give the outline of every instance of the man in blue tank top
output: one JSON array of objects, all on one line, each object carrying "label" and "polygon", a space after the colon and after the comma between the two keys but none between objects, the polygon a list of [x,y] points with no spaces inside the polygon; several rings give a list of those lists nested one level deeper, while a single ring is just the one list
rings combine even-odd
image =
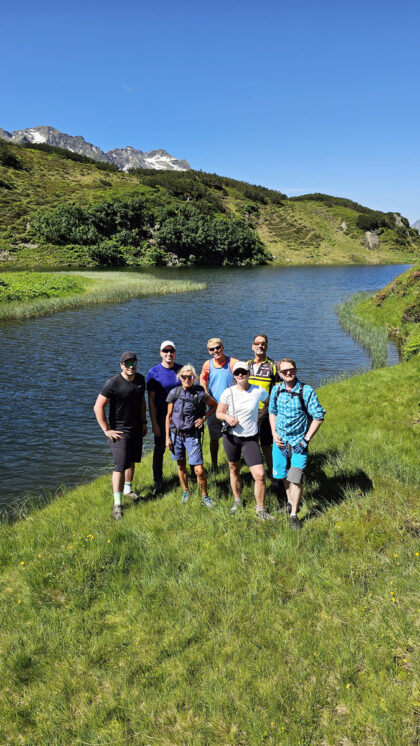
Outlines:
[{"label": "man in blue tank top", "polygon": [[[211,358],[204,362],[200,378],[200,383],[208,394],[218,402],[224,390],[234,384],[233,369],[234,365],[239,361],[235,358],[231,357],[225,355],[223,343],[220,338],[215,337],[208,340],[207,344],[207,348]],[[213,414],[208,419],[207,423],[209,431],[210,441],[210,451],[213,469],[217,468],[219,441],[222,436],[221,426],[222,422]]]}]

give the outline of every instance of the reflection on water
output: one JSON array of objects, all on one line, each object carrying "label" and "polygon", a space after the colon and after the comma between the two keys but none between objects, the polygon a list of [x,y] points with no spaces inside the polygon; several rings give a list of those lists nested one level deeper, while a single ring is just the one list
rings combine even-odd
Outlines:
[{"label": "reflection on water", "polygon": [[[93,404],[104,381],[119,370],[119,356],[124,349],[135,349],[139,358],[139,370],[144,373],[159,361],[159,347],[163,339],[173,339],[177,346],[177,362],[191,362],[199,371],[206,356],[206,340],[212,336],[221,336],[227,352],[241,359],[249,359],[253,335],[260,331],[269,336],[269,355],[275,359],[283,355],[297,360],[301,379],[316,386],[323,379],[360,368],[369,369],[369,357],[339,326],[333,307],[345,296],[356,291],[379,289],[407,268],[401,265],[388,266],[304,267],[198,270],[153,270],[161,276],[178,277],[207,282],[207,289],[194,293],[138,299],[119,305],[106,305],[64,312],[48,317],[0,324],[2,403],[0,414],[1,501],[5,502],[28,491],[37,492],[44,488],[52,489],[92,478],[109,467],[110,452],[93,416]],[[397,361],[396,350],[392,347],[392,363]],[[146,440],[146,451],[151,447],[150,434]]]}]

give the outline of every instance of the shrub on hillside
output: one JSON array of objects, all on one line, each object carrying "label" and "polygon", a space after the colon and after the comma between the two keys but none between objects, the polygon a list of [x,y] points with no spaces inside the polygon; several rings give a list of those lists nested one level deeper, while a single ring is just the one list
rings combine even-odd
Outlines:
[{"label": "shrub on hillside", "polygon": [[240,220],[226,220],[203,215],[197,210],[192,207],[186,207],[177,211],[162,215],[162,222],[155,236],[158,246],[189,263],[193,255],[196,264],[205,265],[239,265],[263,263],[269,260],[269,256],[257,236]]},{"label": "shrub on hillside", "polygon": [[33,228],[40,237],[49,242],[59,244],[78,244],[88,246],[101,243],[101,239],[114,238],[117,244],[139,246],[149,234],[154,221],[153,215],[147,207],[144,200],[138,199],[129,201],[116,200],[112,202],[105,201],[85,210],[76,205],[61,205],[56,208],[36,214],[33,221]]},{"label": "shrub on hillside", "polygon": [[378,229],[379,225],[378,221],[376,217],[377,216],[361,213],[357,216],[356,223],[357,227],[364,231],[374,231]]},{"label": "shrub on hillside", "polygon": [[12,150],[6,142],[0,139],[0,165],[1,165],[7,168],[12,168],[16,170],[22,170],[22,165],[18,158],[15,155]]}]

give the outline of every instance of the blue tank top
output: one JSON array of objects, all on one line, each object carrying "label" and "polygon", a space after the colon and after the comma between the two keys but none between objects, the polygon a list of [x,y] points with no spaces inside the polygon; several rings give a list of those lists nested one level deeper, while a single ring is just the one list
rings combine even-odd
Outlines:
[{"label": "blue tank top", "polygon": [[225,364],[220,368],[215,368],[213,359],[210,359],[209,369],[208,388],[210,395],[218,402],[223,391],[234,383],[234,378],[230,368],[230,357],[226,357]]}]

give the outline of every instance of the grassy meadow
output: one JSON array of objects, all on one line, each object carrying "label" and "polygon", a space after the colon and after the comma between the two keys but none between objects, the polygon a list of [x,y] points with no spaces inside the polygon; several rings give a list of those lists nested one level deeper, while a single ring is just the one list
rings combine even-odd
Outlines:
[{"label": "grassy meadow", "polygon": [[204,289],[205,284],[188,281],[160,279],[151,275],[112,271],[73,271],[69,273],[12,272],[0,274],[0,319],[20,319],[50,314],[62,310],[110,302],[119,303],[133,298],[157,294],[164,294]]},{"label": "grassy meadow", "polygon": [[45,745],[92,744],[229,744],[406,746],[418,744],[420,699],[418,640],[419,618],[419,434],[418,387],[420,359],[417,355],[406,362],[322,387],[318,394],[327,411],[326,421],[312,444],[299,532],[290,531],[287,517],[271,495],[269,502],[277,520],[270,524],[256,522],[251,485],[244,468],[246,508],[234,518],[227,513],[231,500],[226,462],[209,480],[209,493],[217,502],[213,510],[202,507],[196,492],[183,507],[174,464],[165,457],[166,493],[152,500],[151,456],[147,456],[136,472],[135,485],[143,497],[137,506],[128,505],[121,523],[111,522],[112,495],[109,476],[65,493],[47,506],[29,511],[25,519],[0,526],[2,696],[0,727],[3,744]]}]

